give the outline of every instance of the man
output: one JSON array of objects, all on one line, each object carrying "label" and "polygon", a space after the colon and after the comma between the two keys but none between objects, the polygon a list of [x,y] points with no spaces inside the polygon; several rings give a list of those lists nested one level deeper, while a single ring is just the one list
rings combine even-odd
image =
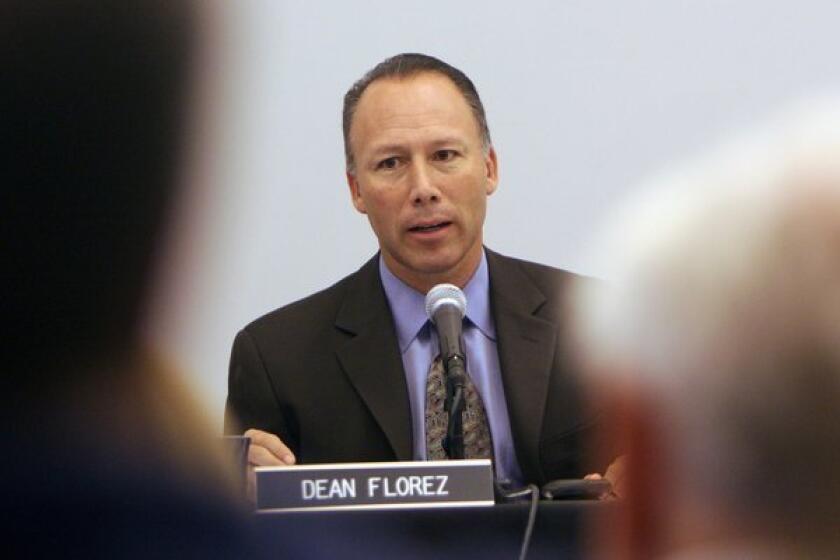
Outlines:
[{"label": "man", "polygon": [[616,546],[598,558],[840,558],[840,175],[840,103],[806,117],[781,120],[754,138],[742,139],[711,157],[680,168],[612,225],[614,229],[601,256],[610,284],[597,292],[576,289],[579,320],[573,332],[579,333],[587,363],[603,383],[602,391],[612,391],[621,414],[609,424],[627,446],[625,522],[613,525],[607,540]]},{"label": "man", "polygon": [[438,351],[435,330],[427,323],[423,305],[424,294],[437,283],[453,283],[464,289],[468,302],[464,331],[468,371],[486,411],[497,478],[518,484],[586,475],[582,446],[592,430],[596,416],[583,408],[579,378],[570,369],[557,341],[563,329],[563,294],[572,274],[500,255],[484,248],[482,233],[487,199],[498,187],[498,165],[481,102],[471,81],[462,72],[433,57],[405,53],[382,62],[351,88],[344,100],[344,134],[348,182],[353,206],[368,217],[381,252],[353,274],[328,289],[256,320],[237,335],[231,356],[226,432],[238,433],[243,427],[252,439],[251,465],[352,461],[421,460],[430,456],[426,438],[426,376]]}]

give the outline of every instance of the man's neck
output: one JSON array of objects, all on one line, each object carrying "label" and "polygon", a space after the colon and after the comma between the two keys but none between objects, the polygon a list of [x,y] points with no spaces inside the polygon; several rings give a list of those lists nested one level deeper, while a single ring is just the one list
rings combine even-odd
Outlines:
[{"label": "man's neck", "polygon": [[409,270],[395,262],[383,253],[383,259],[386,266],[391,273],[407,285],[424,295],[436,285],[443,283],[453,284],[463,289],[473,276],[478,268],[483,254],[483,246],[480,246],[480,250],[453,269],[438,273],[419,273]]}]

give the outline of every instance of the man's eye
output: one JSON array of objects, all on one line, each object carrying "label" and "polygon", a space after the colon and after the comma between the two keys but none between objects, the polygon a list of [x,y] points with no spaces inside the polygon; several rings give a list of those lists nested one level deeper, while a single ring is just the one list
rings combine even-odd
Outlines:
[{"label": "man's eye", "polygon": [[377,165],[377,169],[395,169],[398,164],[398,158],[394,157],[390,157],[381,161]]},{"label": "man's eye", "polygon": [[451,160],[455,158],[456,153],[454,150],[446,149],[444,150],[439,150],[435,152],[434,157],[435,160],[438,161],[446,162]]}]

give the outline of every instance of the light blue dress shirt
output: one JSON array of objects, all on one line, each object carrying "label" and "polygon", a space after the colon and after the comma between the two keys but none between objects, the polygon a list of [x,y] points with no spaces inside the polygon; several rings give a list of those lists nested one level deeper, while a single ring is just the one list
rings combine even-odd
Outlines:
[{"label": "light blue dress shirt", "polygon": [[[509,480],[517,487],[524,482],[515,452],[498,356],[495,326],[490,310],[489,291],[489,275],[486,256],[482,253],[482,259],[475,273],[464,288],[467,304],[463,333],[465,347],[467,370],[482,399],[487,415],[493,443],[495,475],[498,480]],[[412,420],[413,454],[415,460],[426,460],[425,415],[426,380],[431,363],[439,353],[437,334],[425,311],[425,296],[400,280],[389,270],[380,255],[379,264],[380,275],[393,316],[408,388]]]}]

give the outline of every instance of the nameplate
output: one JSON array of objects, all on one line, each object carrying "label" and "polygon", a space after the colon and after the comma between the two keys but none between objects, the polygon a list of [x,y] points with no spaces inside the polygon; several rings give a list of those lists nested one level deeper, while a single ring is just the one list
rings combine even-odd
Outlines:
[{"label": "nameplate", "polygon": [[363,509],[383,509],[488,506],[494,504],[492,467],[489,459],[474,460],[426,461],[305,465],[274,467],[256,467],[256,503],[258,512]]}]

